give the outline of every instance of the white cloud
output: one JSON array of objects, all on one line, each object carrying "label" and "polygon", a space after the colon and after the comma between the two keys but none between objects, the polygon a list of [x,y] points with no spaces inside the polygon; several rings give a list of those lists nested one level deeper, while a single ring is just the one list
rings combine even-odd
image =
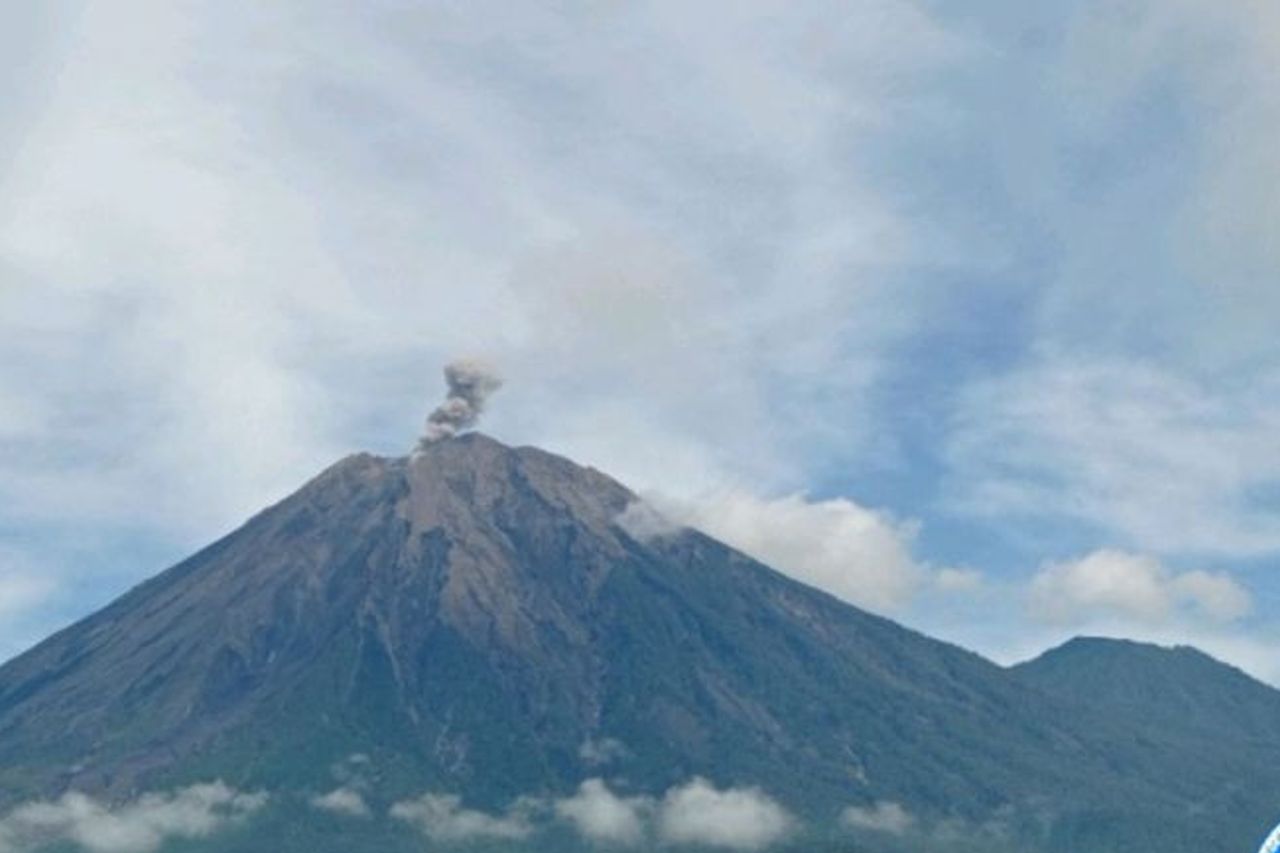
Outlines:
[{"label": "white cloud", "polygon": [[589,738],[582,743],[579,748],[579,756],[587,765],[594,766],[607,765],[622,760],[630,754],[624,743],[614,738],[605,737],[598,739]]},{"label": "white cloud", "polygon": [[502,814],[464,808],[460,796],[443,794],[427,794],[417,799],[398,802],[391,807],[391,816],[411,824],[434,841],[445,842],[460,842],[485,839],[520,840],[527,838],[535,829],[530,817],[535,803],[530,800],[518,800]]},{"label": "white cloud", "polygon": [[1034,614],[1053,623],[1080,624],[1106,617],[1121,617],[1153,624],[1165,623],[1190,615],[1218,622],[1228,622],[1241,618],[1250,611],[1252,603],[1250,594],[1228,575],[1198,570],[1175,573],[1153,557],[1112,550],[1099,550],[1077,560],[1047,565],[1031,580],[1029,595]]},{"label": "white cloud", "polygon": [[842,811],[840,819],[844,825],[859,829],[888,833],[894,835],[900,835],[906,832],[912,827],[914,820],[908,811],[899,803],[887,801],[880,801],[869,807],[849,806]]},{"label": "white cloud", "polygon": [[[638,499],[631,502],[615,520],[616,524],[635,540],[643,542],[675,535],[686,529],[686,525],[670,517],[666,513],[658,509],[650,500]],[[675,507],[675,514],[680,515],[685,514]]]},{"label": "white cloud", "polygon": [[1050,360],[1024,371],[968,389],[963,396],[956,431],[950,439],[951,485],[959,506],[991,519],[1068,518],[1086,522],[1154,553],[1260,554],[1280,549],[1280,515],[1264,496],[1280,484],[1280,376],[1209,387],[1147,365],[1119,362]]},{"label": "white cloud", "polygon": [[652,799],[639,797],[624,798],[614,794],[601,779],[590,779],[583,782],[574,796],[555,801],[554,811],[561,819],[571,822],[581,835],[591,841],[609,844],[636,845],[645,838],[645,820],[654,805]]},{"label": "white cloud", "polygon": [[685,783],[669,788],[661,799],[646,795],[624,796],[615,793],[601,778],[586,779],[574,794],[560,798],[520,797],[501,813],[466,809],[457,795],[430,794],[393,804],[390,816],[408,822],[436,842],[460,842],[487,840],[522,841],[544,828],[550,816],[572,827],[583,838],[595,844],[635,848],[654,840],[677,845],[693,844],[748,851],[761,850],[785,838],[797,825],[786,809],[757,787],[718,788],[698,776]]},{"label": "white cloud", "polygon": [[757,788],[733,788],[721,791],[702,778],[695,778],[684,785],[668,791],[661,802],[658,818],[658,832],[664,841],[676,844],[692,844],[722,847],[738,850],[760,850],[782,840],[793,828],[794,820],[782,806]]},{"label": "white cloud", "polygon": [[0,850],[4,853],[22,853],[56,843],[68,843],[93,853],[152,853],[170,840],[205,838],[249,816],[265,804],[265,795],[238,792],[220,782],[193,786],[168,793],[149,793],[121,806],[109,807],[79,792],[71,792],[56,801],[27,803],[16,808],[0,819]]},{"label": "white cloud", "polygon": [[1251,612],[1253,606],[1252,597],[1248,590],[1227,573],[1192,570],[1175,575],[1169,582],[1174,599],[1191,605],[1212,619],[1219,621],[1232,621],[1242,618]]},{"label": "white cloud", "polygon": [[314,808],[336,814],[353,817],[366,817],[370,815],[370,809],[362,793],[352,787],[341,787],[324,794],[313,797],[310,802]]},{"label": "white cloud", "polygon": [[648,530],[664,533],[665,519],[676,519],[728,544],[793,577],[851,603],[881,611],[897,609],[907,603],[928,579],[927,570],[914,559],[910,551],[917,525],[863,507],[847,499],[813,501],[800,494],[765,500],[743,490],[722,491],[687,503],[652,499],[660,516],[645,511],[629,522],[634,526],[642,521]]}]

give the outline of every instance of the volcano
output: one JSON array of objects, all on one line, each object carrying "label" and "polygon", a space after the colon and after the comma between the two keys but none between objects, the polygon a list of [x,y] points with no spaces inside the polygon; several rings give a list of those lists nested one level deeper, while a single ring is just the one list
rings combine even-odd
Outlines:
[{"label": "volcano", "polygon": [[[1079,670],[1109,674],[1144,670],[1141,647],[1109,647],[1106,669],[1094,669],[1091,655],[1063,654],[1038,666],[1009,670],[805,586],[692,529],[645,535],[625,522],[637,496],[604,474],[535,448],[513,448],[474,432],[427,445],[411,458],[349,456],[224,538],[0,668],[0,808],[81,791],[106,804],[209,780],[269,794],[271,805],[235,835],[186,841],[203,850],[416,850],[448,846],[386,816],[391,805],[427,791],[450,795],[478,811],[569,796],[587,779],[605,779],[619,791],[654,798],[692,779],[766,794],[795,818],[786,844],[804,850],[1243,851],[1280,808],[1280,725],[1271,725],[1280,694],[1206,657],[1163,670],[1149,690],[1103,691]],[[308,797],[348,778],[354,761],[371,816],[345,821],[307,809]],[[589,842],[549,832],[505,839],[501,849],[569,849]],[[1181,706],[1161,707],[1168,692],[1197,698],[1195,726],[1176,725]],[[1197,683],[1230,683],[1238,700],[1213,707]],[[849,820],[891,807],[898,821]]]}]

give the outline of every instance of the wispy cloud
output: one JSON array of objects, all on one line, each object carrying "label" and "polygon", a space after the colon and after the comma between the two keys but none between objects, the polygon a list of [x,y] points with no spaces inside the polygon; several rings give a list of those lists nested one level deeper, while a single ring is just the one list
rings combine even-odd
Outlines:
[{"label": "wispy cloud", "polygon": [[[0,563],[0,618],[10,618],[17,614],[46,600],[57,589],[54,580],[48,576],[21,570],[14,570]],[[4,554],[0,552],[0,561],[6,560]]]},{"label": "wispy cloud", "polygon": [[44,607],[64,592],[59,575],[45,567],[38,568],[37,563],[17,550],[0,546],[0,661],[15,652],[21,651],[23,646],[39,636],[34,632],[48,627],[41,615]]},{"label": "wispy cloud", "polygon": [[605,737],[597,739],[587,739],[579,746],[579,756],[586,765],[594,767],[606,766],[626,758],[631,753],[625,744],[614,738]]},{"label": "wispy cloud", "polygon": [[887,833],[893,835],[902,835],[912,828],[914,820],[909,811],[900,804],[892,801],[879,801],[870,806],[848,806],[841,812],[840,821],[845,826],[862,830]]},{"label": "wispy cloud", "polygon": [[1280,375],[1209,387],[1147,364],[1109,361],[1078,362],[1051,359],[1038,366],[972,387],[965,393],[948,452],[953,467],[952,488],[960,507],[989,519],[1071,519],[1091,525],[1137,547],[1163,554],[1194,553],[1230,556],[1255,555],[1280,549],[1280,523],[1271,492],[1280,488],[1280,407],[1276,403]]}]

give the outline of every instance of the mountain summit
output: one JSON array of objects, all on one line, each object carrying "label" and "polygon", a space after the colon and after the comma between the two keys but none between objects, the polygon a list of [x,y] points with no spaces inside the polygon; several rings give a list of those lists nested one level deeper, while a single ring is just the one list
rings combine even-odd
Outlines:
[{"label": "mountain summit", "polygon": [[[77,789],[113,801],[211,778],[273,793],[281,803],[332,784],[334,768],[358,756],[369,798],[386,804],[427,790],[456,796],[475,808],[499,809],[520,798],[564,796],[595,776],[647,797],[695,779],[767,792],[823,838],[859,838],[860,849],[918,849],[922,838],[951,838],[949,849],[977,849],[1226,851],[1251,836],[1231,821],[1264,814],[1280,794],[1275,766],[1232,752],[1230,765],[1179,766],[1178,739],[1146,731],[1131,711],[1120,716],[1061,695],[1028,672],[1013,672],[806,587],[692,529],[644,536],[622,521],[637,498],[610,477],[535,448],[512,448],[475,432],[426,444],[412,458],[348,457],[223,539],[0,668],[0,806]],[[249,848],[329,850],[334,836],[311,836],[296,815],[266,827]],[[1215,787],[1235,772],[1256,776],[1225,799]],[[382,850],[413,849],[412,841],[377,835]],[[357,827],[334,850],[369,841]]]}]

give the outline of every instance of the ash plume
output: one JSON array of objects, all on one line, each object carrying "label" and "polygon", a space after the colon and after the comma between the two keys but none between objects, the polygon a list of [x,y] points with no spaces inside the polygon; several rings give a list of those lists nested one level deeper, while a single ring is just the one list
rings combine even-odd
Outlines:
[{"label": "ash plume", "polygon": [[477,360],[458,360],[445,366],[444,374],[448,388],[446,400],[428,416],[424,433],[419,442],[419,449],[475,426],[489,397],[504,383],[491,366]]}]

